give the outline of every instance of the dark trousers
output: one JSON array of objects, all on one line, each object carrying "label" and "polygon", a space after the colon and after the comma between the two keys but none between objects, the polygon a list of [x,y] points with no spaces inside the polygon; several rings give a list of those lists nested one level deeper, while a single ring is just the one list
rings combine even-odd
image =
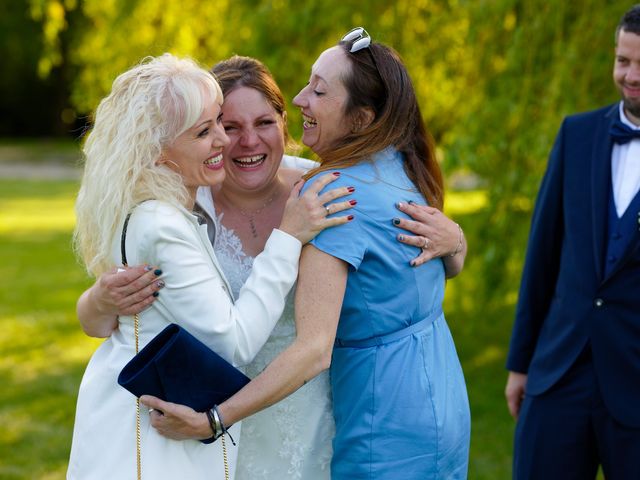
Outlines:
[{"label": "dark trousers", "polygon": [[[522,405],[515,433],[513,476],[514,480],[591,480],[596,477],[598,466],[602,465],[606,480],[640,480],[640,429],[627,427],[615,421],[609,414],[603,402],[594,372],[588,348],[567,373],[552,389],[538,396],[526,396]],[[640,381],[640,379],[629,379],[629,381]]]}]

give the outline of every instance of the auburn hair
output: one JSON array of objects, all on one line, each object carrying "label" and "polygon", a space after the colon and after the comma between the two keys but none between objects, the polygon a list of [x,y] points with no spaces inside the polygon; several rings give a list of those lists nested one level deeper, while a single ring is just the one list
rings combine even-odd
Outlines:
[{"label": "auburn hair", "polygon": [[357,126],[357,113],[366,107],[374,112],[374,119],[369,125],[355,129],[336,141],[321,157],[319,167],[307,173],[306,178],[326,170],[340,169],[356,164],[391,145],[404,154],[404,167],[408,176],[431,206],[442,209],[444,198],[443,176],[435,154],[435,144],[424,123],[410,77],[398,53],[389,46],[373,42],[366,48],[350,53],[352,42],[341,41],[338,45],[343,49],[351,67],[342,79],[348,94],[344,115]]}]

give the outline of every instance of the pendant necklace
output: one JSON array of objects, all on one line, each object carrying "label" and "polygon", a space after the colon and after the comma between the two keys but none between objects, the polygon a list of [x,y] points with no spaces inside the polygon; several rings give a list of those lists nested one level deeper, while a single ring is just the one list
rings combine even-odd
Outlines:
[{"label": "pendant necklace", "polygon": [[266,207],[270,205],[277,196],[277,191],[258,209],[250,212],[245,211],[238,207],[238,211],[239,211],[241,215],[248,219],[249,224],[253,238],[258,238],[258,234],[255,222],[254,217],[260,214]]}]

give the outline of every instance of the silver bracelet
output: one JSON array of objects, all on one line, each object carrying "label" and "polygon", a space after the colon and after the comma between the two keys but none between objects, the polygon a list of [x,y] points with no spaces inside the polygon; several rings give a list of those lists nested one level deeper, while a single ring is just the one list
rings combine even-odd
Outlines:
[{"label": "silver bracelet", "polygon": [[221,421],[217,407],[217,405],[213,405],[215,406],[210,410],[213,418],[215,429],[215,436],[217,437],[224,433],[226,431],[225,430]]},{"label": "silver bracelet", "polygon": [[233,438],[229,432],[227,426],[226,427],[221,418],[220,414],[218,410],[218,405],[214,405],[211,410],[215,424],[220,436],[227,434],[233,445],[236,446],[236,444]]},{"label": "silver bracelet", "polygon": [[214,441],[219,438],[222,433],[221,426],[220,428],[220,423],[216,421],[216,416],[213,408],[205,412],[212,432],[212,436],[208,439],[209,442]]},{"label": "silver bracelet", "polygon": [[458,254],[462,250],[463,240],[463,231],[460,225],[456,223],[457,228],[458,226],[459,232],[459,237],[457,246],[454,252],[448,256],[453,257]]}]

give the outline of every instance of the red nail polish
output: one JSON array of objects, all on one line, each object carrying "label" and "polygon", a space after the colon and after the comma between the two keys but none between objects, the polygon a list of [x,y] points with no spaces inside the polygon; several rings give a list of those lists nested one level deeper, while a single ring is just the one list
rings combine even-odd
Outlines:
[{"label": "red nail polish", "polygon": [[349,202],[352,206],[357,204],[357,201],[355,200],[350,200]]},{"label": "red nail polish", "polygon": [[352,215],[350,215],[347,217],[348,221],[349,221],[353,220],[354,216]]},{"label": "red nail polish", "polygon": [[351,193],[355,191],[355,187],[348,187],[348,192],[350,192]]},{"label": "red nail polish", "polygon": [[340,172],[333,172],[332,174],[335,176],[340,176]]}]

